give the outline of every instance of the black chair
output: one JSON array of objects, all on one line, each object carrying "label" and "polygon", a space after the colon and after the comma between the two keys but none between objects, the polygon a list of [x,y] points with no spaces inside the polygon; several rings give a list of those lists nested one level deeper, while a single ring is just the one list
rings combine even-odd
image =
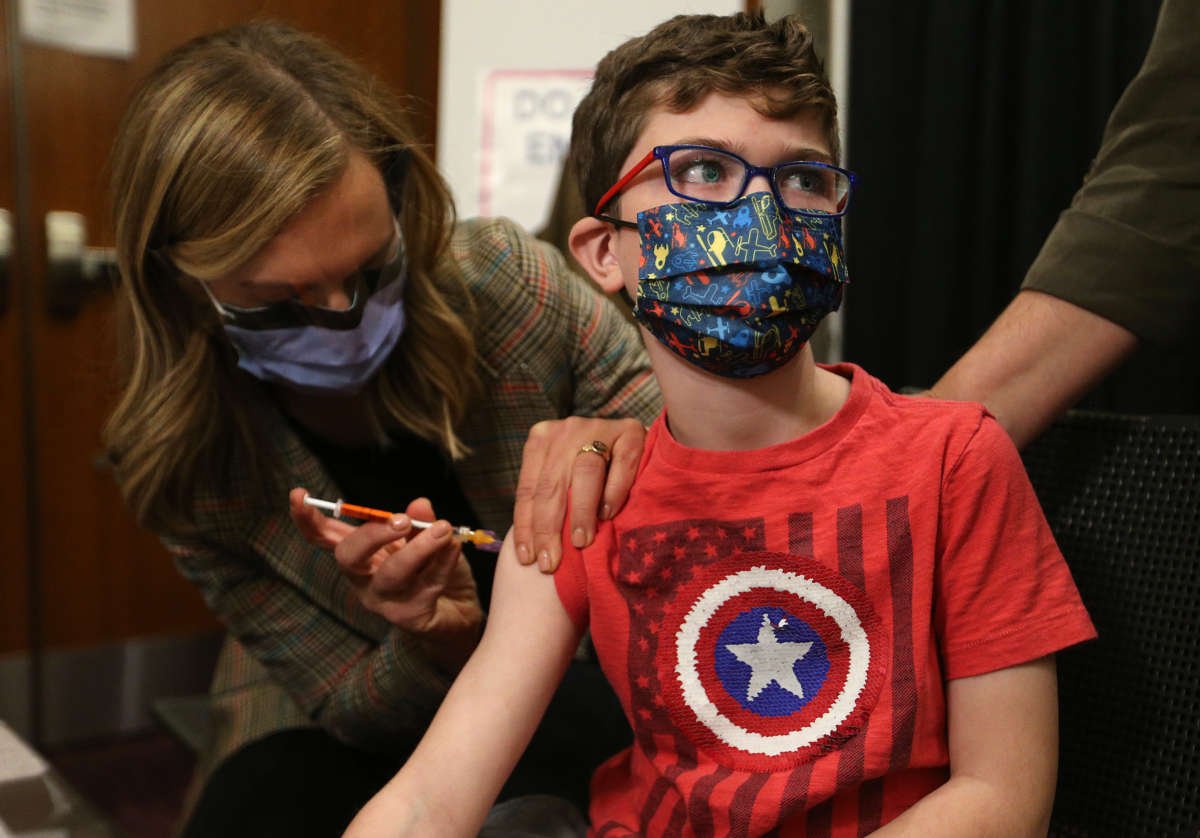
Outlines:
[{"label": "black chair", "polygon": [[1062,652],[1058,658],[1060,693],[1060,770],[1051,834],[1071,838],[1078,836],[1200,836],[1200,416],[1132,416],[1076,411],[1063,418],[1023,452],[1024,461],[1051,526],[1099,632],[1099,640]]}]

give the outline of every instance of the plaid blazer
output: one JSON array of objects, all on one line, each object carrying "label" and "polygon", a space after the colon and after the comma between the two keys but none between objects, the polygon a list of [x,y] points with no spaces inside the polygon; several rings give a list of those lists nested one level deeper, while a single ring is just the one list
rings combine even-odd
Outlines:
[{"label": "plaid blazer", "polygon": [[[281,729],[320,725],[345,742],[381,752],[408,740],[426,725],[450,683],[418,654],[413,638],[362,607],[328,553],[308,545],[289,519],[286,497],[269,498],[270,509],[263,509],[263,489],[234,479],[221,495],[197,497],[196,515],[201,535],[185,539],[163,537],[180,572],[196,585],[230,632],[211,686],[217,736],[198,773],[203,776],[224,757],[253,740]],[[510,524],[523,444],[530,426],[541,420],[577,415],[638,418],[648,425],[662,405],[640,337],[615,307],[582,278],[567,269],[562,254],[503,220],[475,220],[458,225],[444,269],[458,272],[479,303],[476,358],[485,389],[459,431],[473,454],[456,464],[456,474],[482,525],[503,533]],[[340,497],[339,489],[273,406],[264,399],[261,415],[289,473],[290,485],[304,485],[317,496]]]}]

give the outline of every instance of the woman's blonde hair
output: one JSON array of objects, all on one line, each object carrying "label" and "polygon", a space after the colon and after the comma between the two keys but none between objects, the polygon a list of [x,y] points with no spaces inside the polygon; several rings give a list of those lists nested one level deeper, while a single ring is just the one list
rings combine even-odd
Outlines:
[{"label": "woman's blonde hair", "polygon": [[400,426],[443,447],[454,458],[465,453],[455,431],[476,385],[472,300],[454,272],[436,269],[446,254],[454,213],[449,191],[413,133],[401,102],[363,69],[318,38],[277,22],[255,22],[197,38],[167,55],[135,94],[119,129],[113,152],[112,196],[120,282],[118,335],[123,391],[105,429],[105,440],[121,490],[140,524],[178,533],[191,527],[193,499],[199,491],[228,489],[228,463],[245,464],[243,477],[279,488],[286,480],[271,442],[262,438],[254,416],[259,390],[236,370],[236,361],[213,307],[199,295],[196,281],[228,273],[252,258],[297,212],[341,176],[352,150],[361,151],[379,167],[403,231],[407,255],[406,330],[384,368],[364,393],[375,434],[382,442],[388,429]]}]

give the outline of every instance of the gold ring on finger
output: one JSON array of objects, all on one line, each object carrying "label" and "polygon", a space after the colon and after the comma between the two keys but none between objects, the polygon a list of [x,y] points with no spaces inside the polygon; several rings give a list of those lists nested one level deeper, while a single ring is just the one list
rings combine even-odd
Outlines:
[{"label": "gold ring on finger", "polygon": [[607,465],[611,459],[611,453],[607,444],[597,439],[582,446],[577,453],[577,456],[586,453],[593,453],[599,455]]}]

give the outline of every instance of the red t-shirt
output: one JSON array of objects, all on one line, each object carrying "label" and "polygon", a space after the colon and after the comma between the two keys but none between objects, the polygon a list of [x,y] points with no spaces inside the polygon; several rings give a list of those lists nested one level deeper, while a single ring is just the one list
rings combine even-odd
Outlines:
[{"label": "red t-shirt", "polygon": [[620,698],[635,733],[634,746],[602,765],[594,775],[590,816],[594,835],[759,835],[777,828],[780,835],[863,835],[894,818],[949,777],[944,682],[1025,663],[1096,635],[1010,439],[980,405],[900,397],[856,366],[829,367],[852,381],[849,399],[829,422],[798,439],[762,450],[723,452],[688,449],[673,441],[661,415],[651,429],[637,479],[626,505],[583,552],[569,547],[555,579],[561,600],[579,627],[590,627],[601,665]]}]

